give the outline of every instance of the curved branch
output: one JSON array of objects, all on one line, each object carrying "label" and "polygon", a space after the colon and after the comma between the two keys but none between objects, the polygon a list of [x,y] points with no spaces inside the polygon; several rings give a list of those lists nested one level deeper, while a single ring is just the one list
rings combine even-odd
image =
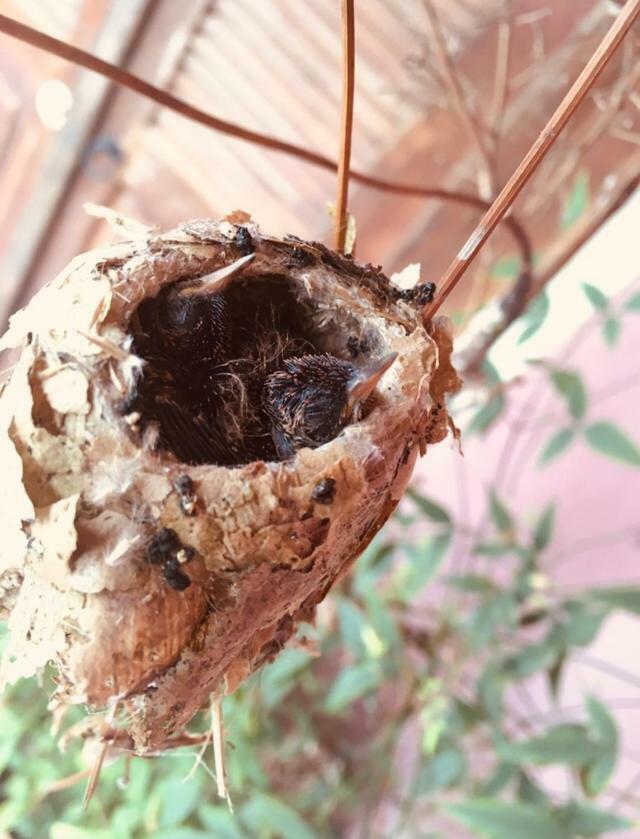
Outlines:
[{"label": "curved branch", "polygon": [[[0,14],[0,32],[77,65],[81,66],[145,97],[191,120],[219,132],[262,147],[294,157],[328,171],[337,172],[338,166],[333,160],[321,154],[258,132],[250,130],[199,109],[136,76],[89,53],[10,18]],[[489,202],[466,192],[436,187],[409,185],[375,177],[352,169],[349,178],[365,186],[380,191],[420,198],[429,198],[466,205],[485,212],[490,206]],[[512,216],[503,220],[515,238],[521,251],[523,241],[527,239],[523,229]],[[526,263],[526,253],[522,252]]]}]

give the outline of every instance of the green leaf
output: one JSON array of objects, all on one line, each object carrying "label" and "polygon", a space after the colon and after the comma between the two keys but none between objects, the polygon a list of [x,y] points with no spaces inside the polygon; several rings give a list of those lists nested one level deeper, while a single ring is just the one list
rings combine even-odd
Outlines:
[{"label": "green leaf", "polygon": [[490,557],[500,557],[512,553],[514,550],[514,545],[502,542],[497,543],[480,543],[473,547],[473,554]]},{"label": "green leaf", "polygon": [[217,806],[206,803],[201,803],[198,809],[198,817],[204,826],[210,831],[209,836],[213,836],[217,839],[242,839],[246,836],[241,829],[239,824],[239,820],[232,815],[226,806]]},{"label": "green leaf", "polygon": [[548,798],[538,785],[533,782],[526,772],[521,771],[519,777],[517,796],[520,801],[537,806],[541,806],[545,809],[549,807],[549,802]]},{"label": "green leaf", "polygon": [[476,650],[484,648],[492,639],[499,628],[506,631],[514,626],[515,604],[511,593],[505,592],[487,597],[471,615],[466,627],[466,631],[471,647]]},{"label": "green leaf", "polygon": [[502,380],[499,371],[491,361],[487,358],[484,358],[481,368],[486,377],[488,383],[493,384],[499,384]]},{"label": "green leaf", "polygon": [[198,784],[169,779],[161,787],[161,798],[162,804],[159,819],[159,826],[163,828],[180,824],[187,819],[196,808],[201,796],[201,791]]},{"label": "green leaf", "polygon": [[468,703],[458,698],[450,699],[448,711],[447,726],[448,735],[457,736],[464,733],[467,733],[473,729],[481,722],[485,720],[486,715],[481,705]]},{"label": "green leaf", "polygon": [[562,213],[561,224],[563,228],[568,228],[584,214],[589,202],[589,179],[588,172],[584,171],[580,171],[576,175]]},{"label": "green leaf", "polygon": [[391,560],[395,546],[394,544],[384,540],[380,537],[376,537],[370,544],[361,555],[356,568],[359,569],[369,570],[376,569],[381,566],[385,567],[387,563]]},{"label": "green leaf", "polygon": [[360,658],[364,652],[364,646],[362,638],[362,634],[367,622],[362,610],[350,599],[343,597],[338,597],[337,607],[341,636],[346,647],[353,653],[356,658]]},{"label": "green leaf", "polygon": [[597,287],[588,283],[583,283],[582,286],[584,292],[592,306],[597,310],[601,311],[607,308],[609,301],[608,297]]},{"label": "green leaf", "polygon": [[545,446],[540,457],[539,462],[541,465],[549,462],[561,454],[570,444],[574,438],[574,430],[571,428],[564,428],[555,433],[548,441]]},{"label": "green leaf", "polygon": [[550,543],[553,531],[555,516],[555,504],[548,505],[535,527],[534,532],[534,545],[538,551],[544,550]]},{"label": "green leaf", "polygon": [[380,682],[382,675],[375,661],[367,661],[360,664],[344,669],[332,684],[325,702],[325,710],[331,714],[337,714],[353,702],[373,690]]},{"label": "green leaf", "polygon": [[589,728],[601,747],[601,752],[586,768],[583,778],[583,784],[587,794],[594,796],[602,792],[606,787],[614,770],[617,758],[619,737],[615,722],[607,708],[595,698],[591,696],[587,700],[587,709],[589,716]]},{"label": "green leaf", "polygon": [[587,395],[582,380],[578,374],[564,370],[556,370],[551,373],[551,380],[558,393],[562,396],[572,417],[579,419],[584,416],[587,406]]},{"label": "green leaf", "polygon": [[640,451],[630,439],[616,426],[608,422],[597,422],[585,428],[585,436],[589,445],[599,453],[632,466],[640,466]]},{"label": "green leaf", "polygon": [[531,763],[535,765],[564,764],[579,766],[585,765],[598,757],[600,750],[590,737],[589,732],[584,726],[575,724],[561,724],[550,729],[541,735],[525,740],[510,742],[505,741],[496,743],[496,750],[502,758],[511,762],[521,764]]},{"label": "green leaf", "polygon": [[466,762],[463,754],[458,748],[446,747],[429,759],[420,771],[416,784],[415,794],[419,795],[430,794],[436,791],[449,787],[457,782],[465,772]]},{"label": "green leaf", "polygon": [[518,339],[518,344],[522,344],[531,338],[542,326],[548,314],[550,306],[548,295],[544,289],[532,302],[522,316],[522,321],[525,328]]},{"label": "green leaf", "polygon": [[563,671],[567,658],[566,653],[562,653],[557,659],[555,663],[548,669],[548,678],[551,695],[557,700],[559,692],[560,683]]},{"label": "green leaf", "polygon": [[587,597],[593,602],[599,603],[611,609],[618,608],[629,612],[636,615],[640,615],[640,587],[628,586],[621,586],[617,587],[605,587],[592,589],[587,592]]},{"label": "green leaf", "polygon": [[627,300],[623,307],[625,311],[634,312],[640,311],[640,292],[636,292],[629,300]]},{"label": "green leaf", "polygon": [[612,746],[617,749],[618,741],[618,733],[616,724],[608,709],[598,699],[593,696],[589,696],[586,703],[589,716],[590,726],[594,734],[600,742],[608,746]]},{"label": "green leaf", "polygon": [[526,677],[541,669],[547,669],[553,666],[561,653],[561,649],[554,639],[526,646],[505,662],[505,671],[507,675],[518,679]]},{"label": "green leaf", "polygon": [[482,797],[492,798],[497,796],[516,775],[519,769],[511,763],[500,762],[496,767],[487,780],[480,784],[478,791]]},{"label": "green leaf", "polygon": [[444,582],[457,590],[469,593],[486,593],[496,591],[496,586],[493,580],[487,576],[472,574],[464,575],[450,575],[445,578]]},{"label": "green leaf", "polygon": [[484,709],[492,722],[496,725],[500,723],[503,713],[503,698],[505,683],[503,672],[497,661],[491,660],[485,667],[480,676],[477,683],[478,697]]},{"label": "green leaf", "polygon": [[500,416],[506,406],[506,401],[503,393],[499,392],[492,395],[488,402],[477,411],[473,416],[467,428],[467,434],[482,434],[488,430]]},{"label": "green leaf", "polygon": [[497,260],[490,269],[490,273],[492,277],[500,279],[513,279],[517,278],[520,272],[521,260],[519,256],[513,255],[507,255]]},{"label": "green leaf", "polygon": [[621,323],[619,319],[614,317],[608,317],[603,324],[603,333],[605,341],[612,348],[617,342],[621,328]]},{"label": "green leaf", "polygon": [[495,526],[499,532],[504,533],[508,532],[512,529],[513,525],[512,517],[506,507],[498,498],[493,489],[490,494],[490,514]]},{"label": "green leaf", "polygon": [[407,493],[420,510],[425,515],[431,520],[438,523],[451,524],[451,516],[444,508],[432,500],[419,493],[415,488],[409,487]]},{"label": "green leaf", "polygon": [[615,768],[617,757],[617,753],[610,751],[606,751],[590,763],[585,769],[583,775],[583,784],[586,794],[590,796],[597,796],[606,788]]},{"label": "green leaf", "polygon": [[557,824],[545,808],[518,802],[506,802],[490,799],[467,799],[460,804],[450,805],[445,809],[456,819],[470,829],[489,839],[552,839],[571,839],[570,835]]},{"label": "green leaf", "polygon": [[387,650],[400,645],[400,637],[396,623],[388,607],[387,603],[383,601],[379,593],[374,590],[366,593],[363,597],[369,622],[382,642]]},{"label": "green leaf", "polygon": [[252,835],[263,836],[267,830],[268,835],[284,839],[316,839],[317,835],[311,828],[295,811],[280,800],[263,793],[257,793],[240,809],[240,816],[243,822],[253,831]]},{"label": "green leaf", "polygon": [[599,837],[608,832],[631,827],[631,822],[585,802],[572,802],[572,803],[556,810],[555,813],[559,821],[570,836],[591,837]]},{"label": "green leaf", "polygon": [[413,599],[437,573],[445,557],[451,541],[451,533],[447,532],[431,538],[422,546],[413,546],[407,549],[406,555],[410,560],[410,564],[400,568],[401,576],[396,594],[404,603]]},{"label": "green leaf", "polygon": [[360,597],[365,597],[375,590],[377,581],[387,573],[394,560],[395,545],[377,536],[364,551],[355,567],[355,572],[353,578],[353,592]]},{"label": "green leaf", "polygon": [[261,671],[259,685],[263,702],[267,708],[275,708],[293,688],[296,684],[299,674],[308,667],[312,659],[308,652],[298,649],[287,649],[282,651],[276,659]]},{"label": "green leaf", "polygon": [[593,642],[607,615],[607,610],[601,605],[592,602],[570,601],[565,604],[568,619],[562,626],[562,631],[567,644],[571,646],[587,646]]}]

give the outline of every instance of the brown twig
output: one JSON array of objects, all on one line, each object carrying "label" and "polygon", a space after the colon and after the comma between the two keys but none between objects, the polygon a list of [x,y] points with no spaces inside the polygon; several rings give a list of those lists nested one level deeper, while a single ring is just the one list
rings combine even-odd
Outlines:
[{"label": "brown twig", "polygon": [[[96,73],[197,123],[238,139],[295,157],[323,169],[337,172],[338,164],[324,155],[261,133],[250,130],[201,110],[140,78],[89,53],[43,33],[33,28],[0,14],[0,32]],[[349,178],[373,189],[410,196],[439,199],[485,209],[489,206],[488,202],[464,192],[437,187],[409,185],[379,178],[352,170]]]},{"label": "brown twig", "polygon": [[476,148],[484,169],[483,173],[484,178],[480,185],[480,191],[483,197],[488,197],[494,190],[492,158],[483,132],[478,126],[475,118],[470,110],[454,63],[449,52],[444,34],[435,10],[430,0],[423,0],[425,11],[431,28],[433,44],[440,67],[441,74],[447,90],[448,97]]},{"label": "brown twig", "polygon": [[[104,76],[119,85],[135,92],[195,122],[238,139],[295,157],[326,170],[337,172],[337,164],[325,156],[263,134],[249,130],[196,108],[132,74],[77,48],[0,14],[0,31],[23,42]],[[351,169],[350,179],[375,190],[412,197],[441,200],[473,207],[479,210],[486,210],[492,205],[479,197],[465,192],[438,187],[410,185],[379,178]],[[527,234],[514,218],[508,216],[501,221],[510,230],[521,250],[523,241],[527,240]]]},{"label": "brown twig", "polygon": [[338,168],[334,238],[336,251],[344,252],[347,227],[348,193],[352,139],[355,75],[355,23],[354,0],[341,0],[342,83],[342,107],[340,137],[340,148]]},{"label": "brown twig", "polygon": [[512,0],[504,0],[503,12],[498,28],[496,54],[496,60],[493,96],[489,111],[489,123],[493,137],[492,162],[492,167],[494,182],[498,179],[496,171],[508,89],[511,48],[512,24],[511,11]]},{"label": "brown twig", "polygon": [[467,270],[494,229],[507,212],[579,105],[584,99],[630,28],[640,15],[640,0],[628,0],[599,46],[529,151],[451,264],[441,281],[439,294],[433,302],[425,307],[425,317],[431,317],[437,311]]}]

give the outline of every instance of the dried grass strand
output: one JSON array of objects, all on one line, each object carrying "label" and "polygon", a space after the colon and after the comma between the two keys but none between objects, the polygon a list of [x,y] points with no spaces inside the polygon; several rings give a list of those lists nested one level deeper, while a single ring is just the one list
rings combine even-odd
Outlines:
[{"label": "dried grass strand", "polygon": [[224,763],[223,726],[222,718],[221,701],[220,697],[212,697],[211,702],[211,728],[213,741],[214,761],[218,796],[226,801],[230,812],[233,813],[233,806],[226,783]]}]

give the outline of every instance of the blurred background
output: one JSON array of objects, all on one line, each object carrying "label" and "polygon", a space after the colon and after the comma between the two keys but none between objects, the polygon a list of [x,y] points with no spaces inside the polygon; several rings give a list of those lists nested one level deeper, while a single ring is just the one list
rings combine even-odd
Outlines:
[{"label": "blurred background", "polygon": [[[86,837],[470,837],[558,839],[576,836],[640,836],[640,667],[637,654],[640,607],[640,405],[638,232],[640,217],[640,31],[636,25],[502,224],[444,306],[455,325],[464,388],[451,407],[462,434],[462,451],[448,441],[430,450],[418,467],[411,494],[341,587],[322,604],[315,627],[302,626],[297,643],[225,702],[227,766],[235,816],[217,800],[210,751],[200,760],[188,750],[108,765],[86,814],[80,805],[92,754],[71,734],[82,713],[70,713],[54,736],[45,706],[52,673],[12,688],[0,705],[0,829],[4,836],[79,839]],[[422,280],[437,281],[477,223],[481,209],[509,177],[610,26],[622,3],[605,0],[356,0],[356,85],[352,168],[399,185],[439,189],[431,198],[351,184],[350,209],[357,226],[357,259],[382,265],[389,275],[419,262]],[[335,176],[298,159],[212,131],[104,79],[0,33],[0,322],[6,320],[77,253],[113,239],[107,225],[83,211],[84,202],[100,203],[162,230],[194,217],[247,210],[266,232],[330,241]],[[311,0],[0,0],[0,13],[89,51],[215,116],[335,158],[338,151],[341,87],[339,2]],[[412,267],[401,280],[415,283],[419,269]],[[192,728],[207,729],[206,714]]]}]

